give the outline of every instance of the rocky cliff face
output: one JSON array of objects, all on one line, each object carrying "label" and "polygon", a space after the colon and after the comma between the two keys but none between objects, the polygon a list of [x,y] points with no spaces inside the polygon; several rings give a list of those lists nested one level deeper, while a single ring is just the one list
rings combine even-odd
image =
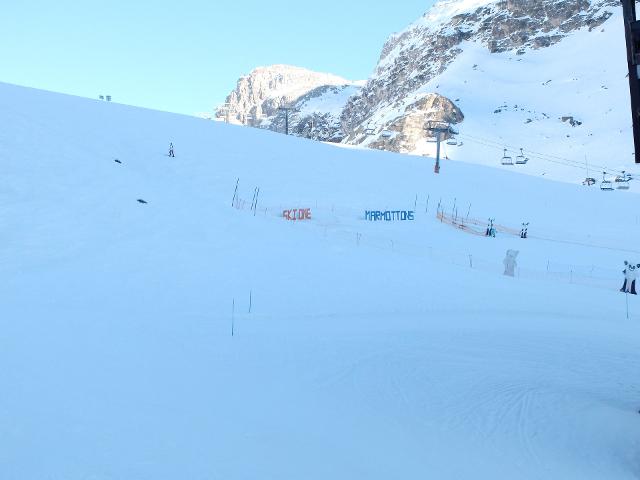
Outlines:
[{"label": "rocky cliff face", "polygon": [[[365,135],[373,138],[368,142],[368,147],[404,153],[414,153],[416,149],[435,137],[425,131],[425,125],[429,122],[454,125],[464,120],[464,114],[452,101],[438,94],[430,93],[412,103],[406,107],[404,112],[386,125],[382,132],[369,128],[365,130]],[[446,140],[451,137],[448,133],[441,136],[441,140]]]},{"label": "rocky cliff face", "polygon": [[[392,36],[385,45],[374,73],[360,93],[349,100],[342,114],[342,124],[350,143],[369,142],[363,132],[367,125],[374,124],[385,128],[389,121],[389,111],[397,111],[399,115],[406,115],[409,107],[425,93],[423,87],[443,73],[454,60],[463,52],[463,45],[470,42],[482,45],[490,53],[513,51],[517,55],[523,55],[528,51],[552,46],[573,31],[584,28],[591,30],[600,26],[612,15],[610,7],[617,6],[619,2],[611,0],[448,0],[439,2],[417,22],[401,33]],[[393,118],[391,122],[397,124],[397,119]]]},{"label": "rocky cliff face", "polygon": [[342,141],[340,118],[346,99],[357,92],[359,88],[354,83],[334,75],[314,72],[302,68],[284,65],[276,65],[268,67],[259,67],[238,81],[236,88],[227,98],[225,104],[217,109],[216,116],[228,122],[285,132],[285,113],[279,108],[285,106],[291,108],[289,116],[289,131],[293,134],[325,141]]}]

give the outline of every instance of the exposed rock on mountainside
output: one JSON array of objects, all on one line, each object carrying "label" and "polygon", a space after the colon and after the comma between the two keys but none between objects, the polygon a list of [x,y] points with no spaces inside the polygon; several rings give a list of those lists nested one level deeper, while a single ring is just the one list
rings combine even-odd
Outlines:
[{"label": "exposed rock on mountainside", "polygon": [[392,36],[385,45],[375,72],[360,93],[349,100],[342,115],[342,124],[352,142],[359,143],[367,139],[362,133],[362,125],[370,121],[380,124],[379,116],[387,116],[388,110],[414,103],[416,95],[422,94],[421,88],[431,80],[443,73],[455,58],[463,52],[462,43],[473,42],[483,45],[491,53],[513,51],[520,56],[527,51],[551,46],[557,43],[569,33],[585,27],[591,30],[603,24],[613,13],[605,7],[619,4],[613,0],[590,1],[586,0],[450,0],[437,3],[424,17],[403,32]]},{"label": "exposed rock on mountainside", "polygon": [[[427,140],[428,134],[425,130],[425,126],[428,121],[434,121],[440,123],[456,124],[464,120],[464,114],[451,100],[436,93],[429,93],[406,107],[404,113],[396,118],[382,131],[370,131],[366,134],[376,138],[368,144],[368,147],[407,153],[412,152],[418,144]],[[347,138],[346,143],[350,142],[353,138]],[[443,141],[448,138],[448,135],[442,137]]]},{"label": "exposed rock on mountainside", "polygon": [[228,122],[285,132],[285,113],[278,108],[285,106],[290,107],[289,130],[294,134],[320,140],[338,141],[342,139],[340,124],[340,115],[348,97],[357,92],[358,88],[354,83],[334,75],[314,72],[302,68],[284,65],[276,65],[268,67],[260,67],[240,79],[235,90],[228,96],[225,105],[217,109],[217,116]]}]

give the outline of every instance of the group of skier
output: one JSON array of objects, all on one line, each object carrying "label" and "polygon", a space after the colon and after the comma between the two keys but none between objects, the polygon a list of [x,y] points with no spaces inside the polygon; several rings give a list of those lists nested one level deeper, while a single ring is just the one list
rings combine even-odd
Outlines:
[{"label": "group of skier", "polygon": [[[485,232],[485,236],[496,237],[496,229],[494,225],[495,218],[489,218],[488,221],[487,227]],[[524,223],[523,221],[522,226],[520,233],[520,238],[524,239],[528,238],[528,228],[529,222]]]}]

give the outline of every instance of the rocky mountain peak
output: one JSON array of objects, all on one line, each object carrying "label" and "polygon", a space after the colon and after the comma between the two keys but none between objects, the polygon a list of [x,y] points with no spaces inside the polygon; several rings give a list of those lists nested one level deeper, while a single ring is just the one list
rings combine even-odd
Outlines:
[{"label": "rocky mountain peak", "polygon": [[217,109],[217,117],[224,117],[228,122],[249,125],[255,125],[268,118],[277,115],[279,106],[290,105],[317,88],[331,86],[342,87],[353,83],[336,75],[315,72],[304,68],[287,65],[273,65],[265,67],[258,67],[247,75],[240,78],[235,89],[229,94],[224,105]]}]

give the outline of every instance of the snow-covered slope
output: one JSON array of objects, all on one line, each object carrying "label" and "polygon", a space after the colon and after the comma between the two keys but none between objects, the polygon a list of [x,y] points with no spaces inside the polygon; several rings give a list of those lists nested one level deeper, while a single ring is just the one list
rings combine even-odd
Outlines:
[{"label": "snow-covered slope", "polygon": [[[438,177],[424,158],[330,146],[258,130],[0,84],[0,366],[0,476],[3,480],[224,479],[476,478],[481,479],[633,479],[640,473],[637,455],[640,439],[639,338],[640,302],[629,297],[630,320],[626,319],[625,298],[619,291],[623,259],[640,264],[638,216],[632,194],[603,192],[459,162],[445,162]],[[365,210],[415,210],[415,222],[366,222]],[[496,239],[471,234],[473,220],[492,216],[500,226]],[[517,278],[503,277],[502,259],[507,248],[520,250]],[[284,221],[283,209],[311,208],[311,221]],[[471,228],[450,227],[446,222],[452,214]],[[522,221],[530,221],[528,240],[517,236]],[[256,211],[249,210],[256,187],[260,187]],[[177,157],[165,156],[171,140]]]}]

